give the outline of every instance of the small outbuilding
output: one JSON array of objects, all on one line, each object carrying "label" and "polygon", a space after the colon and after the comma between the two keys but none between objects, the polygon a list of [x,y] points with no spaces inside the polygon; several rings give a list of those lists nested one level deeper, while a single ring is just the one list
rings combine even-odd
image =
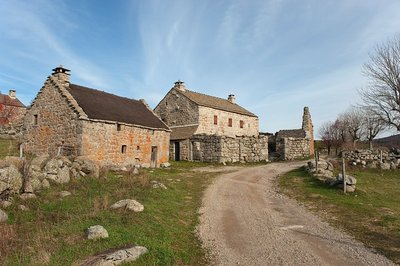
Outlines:
[{"label": "small outbuilding", "polygon": [[108,165],[140,165],[144,167],[158,167],[163,163],[168,162],[169,154],[169,148],[170,130],[167,125],[156,116],[144,100],[136,100],[118,96],[98,90],[70,83],[70,70],[61,66],[53,69],[53,73],[48,78],[28,109],[24,118],[24,151],[38,155],[54,155],[61,154],[66,155],[83,156],[94,161],[103,166]]}]

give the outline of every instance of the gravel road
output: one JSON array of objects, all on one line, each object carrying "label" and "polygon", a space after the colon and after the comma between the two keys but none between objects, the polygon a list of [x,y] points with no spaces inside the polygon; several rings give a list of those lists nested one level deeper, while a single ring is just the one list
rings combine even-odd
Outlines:
[{"label": "gravel road", "polygon": [[296,202],[276,192],[276,181],[278,176],[305,163],[303,162],[290,162],[286,163],[272,163],[265,166],[249,167],[244,167],[229,173],[222,174],[206,191],[200,211],[201,215],[198,232],[205,248],[211,251],[213,265],[337,265],[395,265],[394,263],[358,242],[348,235],[330,226],[301,206]]}]

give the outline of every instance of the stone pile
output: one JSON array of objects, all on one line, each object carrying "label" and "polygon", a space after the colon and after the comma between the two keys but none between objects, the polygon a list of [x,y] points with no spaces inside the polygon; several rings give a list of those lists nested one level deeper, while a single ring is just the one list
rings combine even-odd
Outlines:
[{"label": "stone pile", "polygon": [[[321,181],[330,186],[335,186],[343,189],[343,178],[341,173],[335,177],[333,173],[334,169],[332,163],[321,159],[318,163],[318,169],[317,171],[315,161],[310,161],[304,166],[307,171],[312,174],[316,177]],[[346,192],[354,192],[356,188],[355,186],[357,182],[356,178],[350,175],[346,175]]]}]

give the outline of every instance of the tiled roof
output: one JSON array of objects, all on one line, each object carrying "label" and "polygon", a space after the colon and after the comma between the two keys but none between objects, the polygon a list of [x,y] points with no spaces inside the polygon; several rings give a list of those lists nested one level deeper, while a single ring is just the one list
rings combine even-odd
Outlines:
[{"label": "tiled roof", "polygon": [[249,116],[257,117],[257,116],[244,108],[235,103],[231,103],[231,102],[225,99],[220,98],[203,94],[195,92],[188,90],[184,90],[186,91],[180,91],[180,92],[194,102],[201,106],[209,107],[225,111],[241,114]]},{"label": "tiled roof", "polygon": [[70,84],[67,90],[73,97],[86,114],[89,119],[95,119],[111,121],[143,126],[153,128],[169,129],[143,102],[136,100],[122,97],[101,91],[73,84]]},{"label": "tiled roof", "polygon": [[306,132],[302,129],[292,129],[290,130],[280,130],[277,134],[277,138],[285,138],[289,137],[296,138],[305,138],[306,136]]},{"label": "tiled roof", "polygon": [[9,95],[0,94],[0,104],[2,104],[10,106],[21,107],[25,107],[25,106],[19,99],[15,98],[14,99],[8,96]]},{"label": "tiled roof", "polygon": [[198,127],[198,125],[195,125],[191,126],[187,126],[171,128],[172,131],[170,137],[171,140],[180,140],[187,139],[193,135],[197,129]]}]

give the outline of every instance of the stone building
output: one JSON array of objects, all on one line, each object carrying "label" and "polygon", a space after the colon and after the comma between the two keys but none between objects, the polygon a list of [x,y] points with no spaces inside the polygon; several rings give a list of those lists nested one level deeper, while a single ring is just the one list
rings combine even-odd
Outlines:
[{"label": "stone building", "polygon": [[216,162],[256,161],[267,160],[268,156],[268,137],[259,135],[258,117],[236,103],[234,95],[229,95],[227,99],[220,98],[203,94],[188,90],[182,81],[177,81],[174,86],[159,103],[156,107],[154,111],[171,129],[170,154],[170,158],[174,160],[182,160]]},{"label": "stone building", "polygon": [[274,135],[269,137],[269,149],[270,153],[274,153],[279,159],[290,160],[312,156],[314,155],[314,139],[313,126],[310,113],[308,107],[304,107],[303,114],[302,129],[297,129],[281,130]]},{"label": "stone building", "polygon": [[135,100],[121,97],[101,91],[73,84],[69,80],[69,71],[61,66],[54,69],[52,74],[47,79],[31,105],[28,109],[24,119],[25,130],[24,135],[24,150],[37,155],[47,154],[51,155],[58,154],[84,156],[96,162],[100,165],[137,165],[157,167],[162,163],[168,162],[169,154],[169,143],[170,131],[167,125],[158,118],[143,100]]},{"label": "stone building", "polygon": [[24,104],[16,97],[16,90],[9,90],[9,91],[8,95],[2,94],[0,92],[0,126],[11,124],[18,124],[21,122],[26,110],[26,108]]}]

